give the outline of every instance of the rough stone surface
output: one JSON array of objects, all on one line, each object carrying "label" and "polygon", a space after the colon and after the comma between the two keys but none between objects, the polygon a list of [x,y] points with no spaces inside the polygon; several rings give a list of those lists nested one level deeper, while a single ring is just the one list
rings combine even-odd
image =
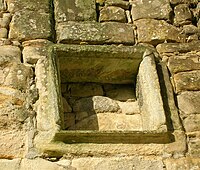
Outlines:
[{"label": "rough stone surface", "polygon": [[155,0],[149,1],[135,0],[130,2],[132,6],[131,12],[132,14],[132,18],[133,20],[144,19],[149,19],[147,18],[156,19],[162,19],[169,20],[170,16],[170,14],[172,11],[172,10],[168,1],[166,0]]},{"label": "rough stone surface", "polygon": [[120,107],[122,111],[122,113],[127,115],[140,114],[140,111],[139,106],[137,101],[135,102],[118,102],[118,104]]},{"label": "rough stone surface", "polygon": [[141,131],[142,129],[142,122],[141,115],[137,114],[133,115],[128,115],[112,113],[103,113],[99,114],[95,114],[90,116],[89,117],[82,120],[75,124],[76,125],[69,128],[71,130],[96,130],[103,131],[116,130],[137,131]]},{"label": "rough stone surface", "polygon": [[50,0],[42,0],[44,1],[37,0],[31,1],[33,0],[6,0],[8,6],[8,10],[9,12],[14,13],[21,10],[28,10],[33,11],[37,12],[36,11],[40,13],[45,13],[43,12],[49,13],[50,11]]},{"label": "rough stone surface", "polygon": [[186,25],[191,23],[192,19],[192,14],[188,6],[189,5],[183,4],[179,4],[181,5],[177,5],[174,9],[175,16],[174,21],[175,25]]},{"label": "rough stone surface", "polygon": [[68,103],[66,99],[63,97],[62,96],[63,107],[63,111],[67,113],[70,112],[72,112],[72,108],[71,107]]},{"label": "rough stone surface", "polygon": [[198,91],[195,92],[191,91],[192,92],[186,91],[188,92],[184,92],[177,96],[178,106],[179,108],[185,115],[198,114],[200,113],[200,104],[199,106],[200,100],[199,102],[200,98],[200,92]]},{"label": "rough stone surface", "polygon": [[192,54],[185,54],[173,56],[169,58],[168,63],[168,67],[170,71],[170,73],[174,74],[175,73],[187,71],[198,70],[200,70],[200,63],[199,58],[200,58],[197,52],[196,52]]},{"label": "rough stone surface", "polygon": [[[138,37],[138,42],[145,43],[149,43],[155,45],[165,42],[165,41],[170,42],[184,42],[186,37],[185,36],[179,29],[169,24],[164,21],[160,20],[148,19],[141,19],[134,22],[137,27]],[[147,29],[144,29],[145,28]]]},{"label": "rough stone surface", "polygon": [[183,124],[186,131],[187,132],[189,132],[200,131],[200,114],[192,114],[194,115],[190,115],[184,119],[183,120]]},{"label": "rough stone surface", "polygon": [[100,15],[99,20],[101,22],[114,21],[119,22],[126,23],[127,19],[126,20],[125,10],[119,7],[111,6],[106,6],[100,11]]},{"label": "rough stone surface", "polygon": [[76,167],[78,169],[83,169],[83,170],[87,169],[88,165],[90,168],[90,170],[100,170],[104,169],[111,170],[119,170],[117,169],[124,170],[140,169],[149,170],[162,170],[164,165],[163,164],[161,160],[156,160],[152,158],[134,157],[130,157],[124,158],[122,157],[114,158],[110,157],[112,158],[84,158],[74,159],[72,162],[72,167]]},{"label": "rough stone surface", "polygon": [[185,43],[167,43],[159,44],[156,48],[158,52],[162,54],[163,53],[172,53],[176,52],[177,54],[177,52],[184,53],[192,51],[199,51],[200,49],[200,42],[198,41],[193,41],[195,42]]},{"label": "rough stone surface", "polygon": [[75,114],[73,113],[64,113],[64,119],[65,127],[63,128],[68,128],[75,125]]},{"label": "rough stone surface", "polygon": [[189,155],[199,158],[200,156],[200,132],[198,131],[195,132],[187,133],[188,147]]},{"label": "rough stone surface", "polygon": [[0,164],[1,170],[19,170],[20,165],[21,161],[21,159],[15,159],[11,160],[5,159],[0,159]]},{"label": "rough stone surface", "polygon": [[188,158],[172,159],[166,159],[164,162],[165,166],[166,164],[166,169],[169,170],[179,170],[177,169],[184,170],[192,170],[192,169],[196,170],[200,168],[200,159],[198,158],[186,157]]},{"label": "rough stone surface", "polygon": [[78,0],[73,0],[75,1],[67,0],[55,0],[55,14],[56,22],[61,23],[59,22],[74,21],[95,21],[97,20],[96,11],[95,0],[84,0],[86,1]]},{"label": "rough stone surface", "polygon": [[5,28],[0,28],[0,38],[7,38],[8,32],[9,31]]},{"label": "rough stone surface", "polygon": [[198,0],[170,0],[170,3],[173,4],[180,4],[184,3],[189,4],[197,4],[198,2]]},{"label": "rough stone surface", "polygon": [[[160,91],[160,87],[156,66],[154,59],[154,55],[150,55],[144,56],[143,60],[140,65],[138,73],[137,84],[136,91],[136,95],[138,99],[138,103],[141,110],[142,117],[143,121],[143,128],[146,130],[156,130],[164,128],[166,122],[165,111],[164,113],[163,103]],[[154,115],[153,117],[151,116]]]},{"label": "rough stone surface", "polygon": [[177,93],[184,91],[190,91],[194,90],[192,91],[200,90],[200,70],[195,71],[183,72],[175,74],[174,77],[175,88]]},{"label": "rough stone surface", "polygon": [[65,43],[78,43],[101,44],[112,43],[117,44],[115,43],[126,44],[134,44],[134,34],[131,25],[113,22],[109,23],[104,23],[86,22],[82,23],[74,22],[66,22],[68,23],[58,24],[57,31],[57,38],[58,42]]},{"label": "rough stone surface", "polygon": [[120,7],[124,9],[128,10],[130,6],[130,3],[126,1],[116,0],[106,0],[105,3],[106,6],[115,6]]},{"label": "rough stone surface", "polygon": [[[9,38],[19,40],[25,41],[23,40],[40,39],[47,39],[51,38],[52,34],[51,21],[51,15],[48,13],[36,13],[33,11],[26,10],[22,11],[19,11],[15,13],[10,24]],[[26,28],[28,27],[29,29]]]},{"label": "rough stone surface", "polygon": [[76,112],[87,112],[91,114],[89,115],[93,114],[109,112],[114,112],[116,113],[120,111],[120,108],[116,101],[113,100],[107,97],[99,96],[93,96],[95,97],[83,98],[77,101],[73,107],[73,111]]}]

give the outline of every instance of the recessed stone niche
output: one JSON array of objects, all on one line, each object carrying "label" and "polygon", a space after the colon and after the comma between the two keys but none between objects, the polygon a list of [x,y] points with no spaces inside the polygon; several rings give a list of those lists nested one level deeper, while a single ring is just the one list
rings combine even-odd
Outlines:
[{"label": "recessed stone niche", "polygon": [[158,141],[167,142],[168,138],[166,119],[161,93],[160,85],[153,53],[150,49],[142,45],[134,46],[98,45],[63,45],[59,44],[54,46],[48,69],[50,78],[48,78],[49,84],[47,88],[49,92],[49,103],[54,111],[50,110],[56,119],[56,124],[60,124],[62,128],[55,133],[54,140],[58,141],[62,141],[66,143],[103,143],[107,142],[116,143],[120,142],[124,143],[150,142],[158,140]]}]

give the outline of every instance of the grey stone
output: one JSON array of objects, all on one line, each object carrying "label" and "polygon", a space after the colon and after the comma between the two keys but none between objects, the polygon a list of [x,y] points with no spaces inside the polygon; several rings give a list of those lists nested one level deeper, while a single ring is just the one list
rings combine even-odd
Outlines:
[{"label": "grey stone", "polygon": [[178,106],[181,111],[183,115],[181,116],[186,117],[189,115],[194,114],[200,114],[200,92],[198,91],[194,92],[196,91],[190,91],[192,92],[186,91],[188,92],[184,92],[177,96]]},{"label": "grey stone", "polygon": [[57,32],[57,41],[61,43],[78,43],[101,44],[105,44],[107,43],[112,44],[134,44],[134,34],[131,25],[120,23],[113,22],[105,23],[86,22],[82,23],[74,22],[66,22],[68,23],[59,24],[56,30]]},{"label": "grey stone", "polygon": [[146,130],[166,130],[166,120],[165,113],[163,105],[163,103],[160,91],[161,91],[160,87],[159,80],[154,59],[154,55],[152,54],[150,55],[144,56],[143,60],[140,64],[137,80],[136,94],[142,116],[143,122],[143,129]]},{"label": "grey stone", "polygon": [[102,113],[109,112],[113,112],[115,113],[120,112],[120,108],[116,101],[113,100],[107,97],[101,96],[95,96],[87,98],[83,98],[81,99],[76,101],[75,105],[73,107],[73,111],[76,112],[87,112],[91,115],[92,114]]},{"label": "grey stone", "polygon": [[80,121],[74,126],[73,126],[68,129],[73,130],[96,130],[103,131],[116,130],[137,131],[141,131],[142,129],[142,119],[140,114],[130,115],[121,114],[111,113],[102,113],[100,114],[95,114],[88,117]]},{"label": "grey stone", "polygon": [[129,2],[120,0],[106,0],[105,3],[106,6],[115,6],[120,7],[126,10],[129,10],[130,4]]},{"label": "grey stone", "polygon": [[100,10],[100,14],[99,19],[100,22],[104,22],[113,21],[125,23],[127,22],[125,11],[125,10],[119,7],[111,6],[105,6],[104,8]]},{"label": "grey stone", "polygon": [[170,57],[168,61],[168,67],[171,73],[172,74],[180,72],[196,70],[200,70],[200,68],[199,57],[197,56],[199,52],[196,52],[192,54],[190,53],[186,54],[182,54],[181,56],[181,54],[174,56]]},{"label": "grey stone", "polygon": [[177,5],[174,9],[175,16],[174,20],[174,24],[178,26],[181,25],[187,25],[191,23],[192,19],[192,14],[188,6],[189,5],[183,4],[179,4],[181,5]]},{"label": "grey stone", "polygon": [[193,91],[200,90],[200,70],[195,70],[197,71],[182,72],[178,73],[173,76],[174,80],[175,87],[176,91],[176,93],[179,93],[183,91]]},{"label": "grey stone", "polygon": [[16,12],[12,18],[10,25],[9,38],[22,41],[34,39],[47,39],[51,38],[52,34],[51,21],[51,14],[45,13],[39,13],[34,11],[22,10],[24,11],[20,11]]},{"label": "grey stone", "polygon": [[[166,41],[173,42],[185,42],[186,38],[186,37],[182,32],[182,31],[174,26],[173,26],[162,20],[146,19],[141,19],[134,22],[137,27],[138,37],[138,42],[143,43],[149,43],[153,45],[157,45]],[[147,29],[144,29],[145,28]]]},{"label": "grey stone", "polygon": [[184,53],[192,51],[199,51],[200,49],[200,41],[193,41],[195,42],[185,43],[167,43],[159,44],[156,48],[158,52],[162,54],[163,53],[170,53],[179,52]]},{"label": "grey stone", "polygon": [[83,97],[98,96],[103,96],[103,92],[104,93],[101,85],[97,84],[89,83],[81,83],[77,84],[69,84],[68,87],[68,91],[70,91],[70,95],[72,96],[79,97]]},{"label": "grey stone", "polygon": [[0,164],[1,170],[19,170],[20,166],[21,159],[17,158],[19,159],[8,160],[10,159],[2,159],[0,160]]},{"label": "grey stone", "polygon": [[137,72],[137,70],[142,59],[142,56],[146,47],[140,46],[115,46],[101,45],[103,46],[89,45],[85,46],[81,45],[57,45],[57,55],[59,59],[59,64],[61,80],[62,83],[75,82],[89,82],[104,83],[121,84],[125,84],[134,83],[134,78]]},{"label": "grey stone", "polygon": [[75,1],[67,0],[55,0],[55,14],[56,22],[61,23],[59,22],[74,21],[95,21],[97,20],[96,11],[95,0],[84,0],[86,1],[78,0],[73,0]]},{"label": "grey stone", "polygon": [[8,7],[8,11],[12,13],[14,13],[21,10],[27,10],[44,13],[45,12],[49,13],[51,11],[50,6],[50,0],[42,0],[44,1],[37,0],[31,1],[33,0],[6,0]]},{"label": "grey stone", "polygon": [[162,170],[164,165],[162,161],[157,159],[140,157],[112,157],[108,158],[79,158],[72,160],[72,166],[78,169],[88,169],[89,166],[91,170],[100,170],[104,169],[109,170],[134,170],[132,169],[140,170],[138,169],[147,170]]},{"label": "grey stone", "polygon": [[172,11],[172,10],[168,1],[169,0],[155,0],[149,1],[135,0],[130,2],[132,6],[131,12],[132,14],[132,18],[133,20],[144,19],[149,19],[147,18],[156,19],[162,19],[169,20],[170,18],[170,14]]}]

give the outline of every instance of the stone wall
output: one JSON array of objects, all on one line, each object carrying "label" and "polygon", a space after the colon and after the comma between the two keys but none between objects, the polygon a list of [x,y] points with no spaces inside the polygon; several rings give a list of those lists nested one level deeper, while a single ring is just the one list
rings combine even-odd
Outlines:
[{"label": "stone wall", "polygon": [[[153,0],[149,1],[135,0],[45,0],[0,0],[0,147],[0,169],[4,170],[45,169],[81,169],[125,169],[168,169],[200,169],[200,164],[200,39],[200,0]],[[104,136],[95,136],[97,142],[81,143],[66,143],[67,139],[62,136],[67,131],[62,131],[88,116],[88,99],[95,95],[96,100],[95,111],[106,115],[109,112],[117,112],[121,109],[123,115],[138,117],[132,122],[138,123],[140,119],[141,104],[139,100],[141,93],[137,86],[141,79],[136,80],[139,66],[132,68],[132,63],[123,62],[132,58],[127,54],[134,55],[138,58],[136,63],[142,65],[141,60],[148,57],[153,55],[156,62],[156,70],[160,81],[152,79],[152,69],[149,73],[146,64],[141,77],[145,75],[144,80],[149,79],[148,84],[153,84],[157,81],[161,85],[157,89],[162,95],[163,107],[165,111],[166,121],[162,129],[155,133],[147,130],[140,133],[134,133],[134,138],[128,131],[120,134],[127,142],[105,142],[109,135],[118,141],[119,137],[114,134],[99,134]],[[76,70],[73,74],[67,70],[71,78],[71,82],[63,82],[62,77],[62,70],[66,71],[66,66]],[[80,66],[81,61],[78,54],[88,58],[95,58],[95,62],[87,59],[85,66]],[[148,103],[148,97],[156,92],[148,89],[142,101]],[[105,63],[113,64],[112,69],[98,63],[99,57]],[[155,112],[160,109],[158,105],[150,108],[149,112]],[[61,56],[69,55],[71,58],[62,63]],[[134,81],[130,82],[130,70],[134,73]],[[162,122],[163,117],[157,114],[158,122]],[[120,58],[120,60],[108,60],[113,57]],[[86,134],[86,139],[95,134]],[[149,124],[153,127],[150,122],[146,121],[142,124]],[[104,118],[103,123],[107,120],[109,125],[110,120]],[[120,84],[120,89],[116,88],[116,84]],[[125,69],[117,70],[120,66]],[[82,78],[81,83],[76,80]],[[128,73],[126,68],[131,68]],[[105,74],[100,74],[103,69]],[[135,91],[130,91],[132,86]],[[115,114],[112,119],[117,119]],[[90,124],[91,120],[85,123]],[[112,100],[106,97],[112,97]]]}]

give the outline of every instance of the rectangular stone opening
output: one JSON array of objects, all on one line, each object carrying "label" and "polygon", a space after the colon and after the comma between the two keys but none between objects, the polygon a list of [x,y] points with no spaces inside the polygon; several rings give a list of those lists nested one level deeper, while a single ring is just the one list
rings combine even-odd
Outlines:
[{"label": "rectangular stone opening", "polygon": [[164,142],[168,141],[167,126],[160,89],[159,80],[154,59],[154,55],[147,47],[139,45],[138,46],[94,45],[63,45],[59,44],[54,46],[54,57],[57,70],[58,83],[60,87],[56,87],[60,95],[57,100],[57,104],[62,106],[59,111],[61,121],[63,122],[62,127],[62,131],[56,133],[55,140],[67,143],[103,143],[108,142],[137,143],[140,137],[148,138],[142,142],[156,142],[160,141]]}]

